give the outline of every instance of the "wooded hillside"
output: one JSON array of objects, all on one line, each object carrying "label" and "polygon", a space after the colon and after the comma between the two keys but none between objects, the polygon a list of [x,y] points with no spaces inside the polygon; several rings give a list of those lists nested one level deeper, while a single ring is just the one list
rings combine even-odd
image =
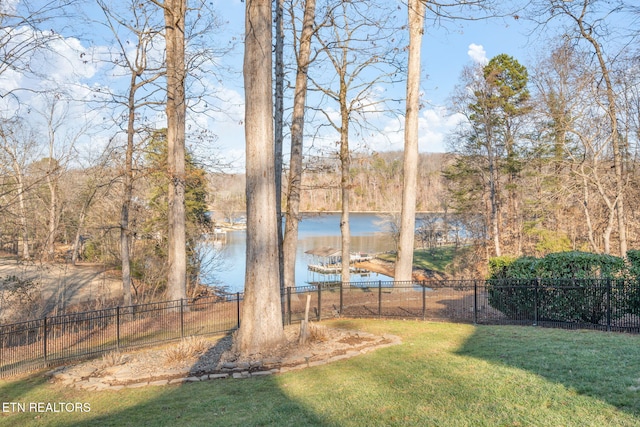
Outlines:
[{"label": "wooded hillside", "polygon": [[[351,169],[353,187],[351,205],[353,211],[399,212],[402,193],[402,152],[380,152],[370,155],[354,154]],[[306,161],[302,182],[301,211],[339,211],[341,207],[339,161],[335,159],[321,158],[313,158]],[[443,153],[421,153],[419,160],[419,187],[417,201],[418,211],[428,211],[441,212],[447,209],[447,194],[442,173],[452,156]],[[227,217],[232,213],[242,211],[244,207],[244,174],[239,174],[210,175],[210,208],[220,216]]]}]

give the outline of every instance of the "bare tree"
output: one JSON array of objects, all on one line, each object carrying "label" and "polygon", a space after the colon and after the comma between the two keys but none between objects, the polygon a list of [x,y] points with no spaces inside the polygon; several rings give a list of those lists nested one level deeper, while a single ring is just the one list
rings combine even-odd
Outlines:
[{"label": "bare tree", "polygon": [[308,79],[308,71],[311,55],[311,43],[314,30],[315,10],[316,4],[315,0],[305,0],[304,5],[304,10],[301,33],[299,39],[299,46],[296,56],[297,67],[291,130],[291,146],[289,176],[287,191],[286,216],[284,240],[283,244],[284,266],[283,270],[285,287],[295,287],[295,268],[298,234],[298,227],[300,219],[300,204],[303,164],[303,146],[305,111]]},{"label": "bare tree", "polygon": [[[77,225],[71,251],[71,261],[74,266],[79,258],[82,245],[82,236],[85,231],[85,223],[90,210],[97,199],[111,197],[110,190],[117,178],[110,173],[113,169],[111,150],[109,146],[103,152],[98,154],[96,158],[88,158],[88,164],[82,167],[83,175],[83,181],[75,183],[78,188],[77,197],[80,207],[77,216]],[[130,303],[125,294],[125,302]]]},{"label": "bare tree", "polygon": [[284,250],[283,246],[282,187],[283,161],[284,125],[284,79],[285,75],[284,64],[284,0],[278,0],[274,3],[275,9],[275,50],[274,48],[275,65],[274,72],[275,76],[274,95],[275,100],[274,109],[274,144],[275,166],[276,210],[278,225],[277,229],[279,245],[279,261],[281,288],[284,289]]},{"label": "bare tree", "polygon": [[245,285],[245,292],[242,321],[236,339],[237,348],[243,356],[264,352],[281,344],[284,339],[280,306],[280,289],[275,187],[272,74],[272,15],[271,2],[267,0],[247,0],[245,16],[245,42],[244,65],[245,99],[246,170],[247,218],[247,243]]},{"label": "bare tree", "polygon": [[[349,221],[351,184],[351,158],[350,139],[354,127],[366,128],[368,114],[380,114],[389,109],[386,99],[375,92],[379,86],[398,82],[398,71],[402,70],[402,63],[399,59],[403,53],[399,46],[402,41],[402,36],[397,34],[395,10],[385,9],[385,4],[369,1],[337,2],[330,0],[321,10],[326,22],[314,33],[320,46],[320,52],[329,64],[326,70],[319,68],[319,76],[311,78],[314,87],[323,97],[321,112],[332,129],[338,133],[341,176],[341,217],[340,221],[342,258],[341,279],[344,283],[350,282],[350,225]],[[336,110],[330,109],[327,100],[336,104]],[[336,116],[332,114],[335,110],[339,112]]]},{"label": "bare tree", "polygon": [[412,281],[414,240],[415,236],[415,222],[417,183],[418,151],[418,118],[420,103],[419,94],[420,90],[420,70],[421,46],[424,23],[425,6],[423,0],[410,0],[408,4],[409,46],[405,124],[405,135],[402,204],[400,232],[394,277],[396,281]]},{"label": "bare tree", "polygon": [[[596,62],[596,66],[604,88],[604,95],[599,102],[607,112],[610,130],[607,140],[612,151],[613,163],[615,174],[615,196],[614,203],[618,228],[620,256],[626,256],[627,248],[624,189],[626,180],[624,168],[624,152],[621,141],[618,105],[612,74],[612,63],[614,56],[607,56],[604,44],[608,37],[613,38],[607,25],[610,18],[615,15],[623,15],[630,12],[631,5],[622,0],[607,1],[599,0],[582,0],[569,2],[560,0],[539,0],[533,2],[532,18],[544,26],[554,19],[564,19],[569,23],[566,35],[580,41],[584,41],[590,47]],[[637,32],[633,31],[625,36],[622,49],[625,49],[637,36]]]},{"label": "bare tree", "polygon": [[[31,130],[27,127],[25,123],[18,119],[3,121],[0,125],[0,157],[3,167],[7,169],[3,172],[11,177],[15,188],[18,207],[18,214],[20,226],[20,233],[22,237],[22,258],[27,260],[31,257],[27,206],[26,204],[27,192],[30,186],[27,181],[26,172],[28,163],[33,160],[32,156],[36,155],[37,145],[36,137]],[[4,210],[13,203],[3,203]]]},{"label": "bare tree", "polygon": [[[123,189],[120,222],[120,250],[124,304],[129,306],[132,302],[131,273],[131,245],[130,214],[135,176],[134,171],[134,154],[136,139],[140,131],[138,122],[139,111],[146,107],[160,104],[160,100],[156,98],[156,90],[147,90],[143,96],[139,94],[165,75],[164,62],[154,61],[151,57],[160,36],[161,23],[156,19],[157,8],[133,1],[122,10],[101,0],[95,0],[104,14],[104,21],[99,22],[109,28],[118,50],[108,59],[114,61],[114,65],[130,75],[126,93],[122,95],[111,93],[112,101],[125,108],[126,125],[124,127],[126,134],[126,143],[123,176]],[[133,53],[130,48],[130,35],[135,40]]]},{"label": "bare tree", "polygon": [[[60,216],[62,208],[61,204],[59,183],[74,153],[77,140],[86,133],[86,124],[82,124],[81,118],[75,116],[70,111],[70,101],[61,93],[55,93],[51,95],[43,95],[44,105],[43,110],[37,112],[43,120],[42,126],[46,129],[46,157],[39,164],[40,173],[42,173],[48,192],[48,197],[42,197],[46,205],[47,217],[47,231],[44,246],[43,259],[51,261],[55,258],[55,244],[57,236]],[[67,126],[71,122],[80,123],[80,127]]]},{"label": "bare tree", "polygon": [[169,182],[168,203],[169,207],[168,216],[169,229],[168,236],[169,243],[168,264],[169,268],[168,283],[168,297],[175,300],[186,298],[186,277],[187,265],[186,242],[185,207],[185,144],[186,98],[185,92],[186,76],[185,53],[185,24],[187,5],[187,0],[165,0],[163,5],[165,21],[167,101],[166,107],[167,125],[168,159],[168,170]]},{"label": "bare tree", "polygon": [[[33,66],[31,59],[35,53],[49,49],[51,41],[60,39],[58,33],[47,26],[49,22],[57,17],[65,16],[69,13],[69,8],[75,1],[71,0],[60,2],[44,2],[28,0],[4,2],[0,3],[0,58],[0,75],[10,72],[41,75],[42,71]],[[15,95],[16,91],[23,89],[18,87],[3,91],[4,87],[0,91],[0,100],[10,95]]]}]

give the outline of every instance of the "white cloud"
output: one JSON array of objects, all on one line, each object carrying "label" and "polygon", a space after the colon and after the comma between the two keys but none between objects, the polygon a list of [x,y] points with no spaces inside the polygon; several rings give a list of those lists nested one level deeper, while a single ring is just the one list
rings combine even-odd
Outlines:
[{"label": "white cloud", "polygon": [[89,59],[84,48],[78,39],[72,38],[60,39],[53,40],[50,44],[50,50],[41,57],[35,60],[42,60],[42,72],[46,74],[49,80],[53,81],[56,85],[74,83],[82,79],[89,79],[94,76],[99,65],[95,62]]},{"label": "white cloud", "polygon": [[6,93],[16,89],[20,87],[20,83],[22,80],[22,75],[15,71],[10,69],[5,69],[0,75],[0,93]]},{"label": "white cloud", "polygon": [[485,50],[483,46],[472,43],[468,46],[468,50],[467,55],[475,62],[482,64],[486,64],[488,61]]},{"label": "white cloud", "polygon": [[451,114],[444,106],[439,106],[434,108],[425,110],[422,114],[419,120],[419,137],[420,151],[425,152],[446,152],[445,141],[446,137],[463,118],[458,114]]},{"label": "white cloud", "polygon": [[[435,106],[437,107],[423,110],[419,118],[419,152],[446,152],[446,137],[464,118],[459,114],[452,113],[442,106]],[[387,118],[380,133],[371,135],[367,141],[368,148],[374,151],[402,151],[404,146],[404,116],[399,116],[394,119]]]},{"label": "white cloud", "polygon": [[3,0],[0,4],[0,13],[7,14],[7,15],[12,14],[16,12],[19,1],[20,0]]}]

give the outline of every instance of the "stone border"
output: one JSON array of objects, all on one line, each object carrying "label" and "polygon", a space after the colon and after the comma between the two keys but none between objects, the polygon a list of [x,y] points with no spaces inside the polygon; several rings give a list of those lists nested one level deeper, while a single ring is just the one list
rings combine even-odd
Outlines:
[{"label": "stone border", "polygon": [[196,376],[192,375],[189,368],[169,370],[165,371],[161,374],[152,376],[136,377],[128,366],[116,366],[109,369],[109,375],[95,376],[99,370],[91,367],[76,369],[76,366],[63,366],[50,371],[45,374],[51,381],[87,391],[120,390],[126,388],[139,388],[149,386],[160,386],[191,383],[211,380],[256,378],[298,370],[344,360],[382,348],[401,344],[401,340],[398,336],[385,334],[381,337],[357,331],[358,336],[368,338],[374,338],[375,343],[361,345],[350,350],[316,360],[310,360],[314,355],[298,355],[283,359],[267,359],[250,363],[244,362],[221,362],[214,371]]}]

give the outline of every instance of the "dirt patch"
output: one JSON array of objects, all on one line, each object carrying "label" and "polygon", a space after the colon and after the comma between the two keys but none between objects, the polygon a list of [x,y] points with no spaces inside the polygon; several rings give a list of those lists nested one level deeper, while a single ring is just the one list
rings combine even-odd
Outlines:
[{"label": "dirt patch", "polygon": [[[378,258],[371,259],[373,260],[357,263],[353,266],[364,269],[377,273],[383,274],[392,278],[395,276],[395,264],[392,262],[382,260]],[[445,278],[441,274],[431,270],[421,269],[414,268],[412,274],[413,280],[420,281],[434,279],[441,279]]]},{"label": "dirt patch", "polygon": [[[105,304],[112,300],[121,296],[122,281],[114,272],[108,271],[102,265],[90,264],[82,264],[74,265],[70,264],[27,262],[18,262],[14,259],[0,256],[0,279],[13,276],[23,281],[29,281],[35,286],[40,294],[41,313],[37,313],[39,317],[51,313],[55,308],[64,310],[74,305],[90,302],[101,303]],[[5,318],[11,318],[10,305],[0,308],[0,315]],[[0,293],[5,292],[0,287]]]},{"label": "dirt patch", "polygon": [[286,344],[263,355],[241,360],[233,350],[232,337],[228,336],[206,339],[209,344],[206,349],[195,355],[182,358],[172,358],[168,356],[178,343],[152,349],[118,354],[110,354],[98,359],[76,365],[59,368],[49,373],[53,380],[84,389],[94,390],[169,384],[230,377],[245,378],[289,371],[323,364],[356,356],[381,347],[398,344],[401,340],[394,336],[378,336],[358,331],[324,328],[320,339],[311,340],[305,345],[298,345],[298,325],[285,327]]}]

